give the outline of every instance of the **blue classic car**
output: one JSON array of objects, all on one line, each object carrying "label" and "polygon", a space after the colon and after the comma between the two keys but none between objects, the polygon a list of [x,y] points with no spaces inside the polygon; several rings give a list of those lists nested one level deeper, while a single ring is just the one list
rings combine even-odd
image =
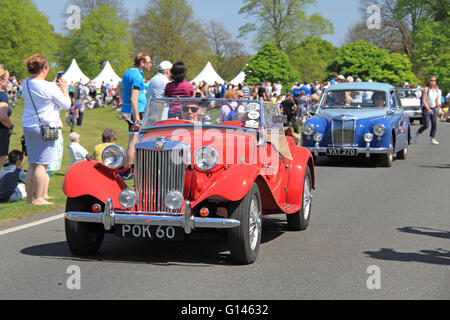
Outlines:
[{"label": "blue classic car", "polygon": [[317,114],[305,123],[302,130],[302,146],[310,150],[314,156],[324,155],[329,156],[349,157],[363,155],[368,158],[378,156],[382,166],[391,167],[395,156],[399,159],[406,159],[408,148],[410,141],[410,120],[401,106],[397,91],[393,86],[387,84],[359,82],[361,83],[339,83],[328,88],[323,94]]}]

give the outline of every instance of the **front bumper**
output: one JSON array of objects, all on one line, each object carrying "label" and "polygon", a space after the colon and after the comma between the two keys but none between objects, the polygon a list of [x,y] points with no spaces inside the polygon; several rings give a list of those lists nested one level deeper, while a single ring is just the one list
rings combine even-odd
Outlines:
[{"label": "front bumper", "polygon": [[[356,149],[357,149],[358,154],[365,154],[368,159],[373,154],[385,154],[389,152],[393,153],[393,147],[389,145],[389,148],[379,147],[373,148],[375,147],[371,147],[370,143],[367,143],[366,147],[356,147],[350,146],[347,148]],[[310,150],[310,152],[316,156],[322,155],[326,155],[327,153],[328,147],[320,147],[320,143],[315,143],[317,144],[313,147],[304,147],[309,150]]]},{"label": "front bumper", "polygon": [[422,111],[420,110],[405,110],[405,114],[407,114],[410,119],[421,119],[422,117]]},{"label": "front bumper", "polygon": [[213,218],[202,218],[191,216],[191,207],[188,200],[185,204],[184,214],[164,213],[133,212],[125,211],[114,211],[111,199],[108,199],[105,207],[105,212],[99,214],[82,212],[66,212],[64,217],[70,221],[103,224],[106,231],[110,231],[115,225],[132,225],[155,226],[166,226],[179,227],[183,228],[186,234],[191,234],[194,229],[199,228],[209,228],[226,229],[240,227],[240,221],[231,219]]}]

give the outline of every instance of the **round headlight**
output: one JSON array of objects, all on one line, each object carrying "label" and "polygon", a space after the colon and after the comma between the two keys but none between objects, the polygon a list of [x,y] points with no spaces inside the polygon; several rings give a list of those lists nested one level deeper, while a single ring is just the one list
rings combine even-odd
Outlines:
[{"label": "round headlight", "polygon": [[166,195],[165,200],[166,207],[171,210],[177,210],[181,209],[183,205],[184,199],[183,195],[178,191],[171,191]]},{"label": "round headlight", "polygon": [[106,147],[103,152],[102,154],[102,158],[104,165],[111,169],[118,169],[122,167],[125,161],[125,156],[126,156],[125,152],[122,147],[121,147],[117,145],[111,145],[107,147]]},{"label": "round headlight", "polygon": [[310,136],[314,133],[315,129],[314,125],[312,124],[308,124],[304,126],[303,127],[302,131],[306,136]]},{"label": "round headlight", "polygon": [[319,142],[321,142],[323,138],[323,134],[318,132],[314,134],[314,141]]},{"label": "round headlight", "polygon": [[366,133],[364,136],[364,138],[365,142],[369,143],[373,141],[373,134],[371,133]]},{"label": "round headlight", "polygon": [[382,124],[378,124],[373,127],[373,131],[376,136],[381,137],[385,135],[387,131],[386,132],[386,127]]},{"label": "round headlight", "polygon": [[196,152],[194,160],[198,168],[204,171],[208,171],[214,168],[217,164],[219,159],[219,154],[214,148],[207,146],[201,148]]},{"label": "round headlight", "polygon": [[137,193],[129,189],[126,189],[122,191],[119,196],[119,202],[121,206],[128,209],[134,207],[136,204],[138,199],[137,198]]}]

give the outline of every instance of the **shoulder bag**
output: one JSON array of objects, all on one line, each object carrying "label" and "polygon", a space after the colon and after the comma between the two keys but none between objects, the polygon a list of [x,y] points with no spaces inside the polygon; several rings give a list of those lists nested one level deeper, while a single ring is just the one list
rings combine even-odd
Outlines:
[{"label": "shoulder bag", "polygon": [[51,127],[48,125],[42,125],[40,118],[33,100],[31,94],[29,87],[29,79],[27,79],[27,86],[28,92],[34,108],[40,124],[42,135],[42,139],[45,141],[51,141],[58,140],[58,128],[56,127]]}]

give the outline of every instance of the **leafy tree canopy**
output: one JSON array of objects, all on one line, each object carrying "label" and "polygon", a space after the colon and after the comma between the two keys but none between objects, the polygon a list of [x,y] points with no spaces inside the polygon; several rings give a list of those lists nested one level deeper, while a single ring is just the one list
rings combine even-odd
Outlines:
[{"label": "leafy tree canopy", "polygon": [[309,37],[297,45],[287,49],[286,51],[290,59],[292,65],[299,71],[300,79],[302,82],[306,81],[311,82],[318,79],[320,81],[325,80],[327,73],[327,68],[328,64],[335,56],[337,49],[329,42],[318,37]]},{"label": "leafy tree canopy", "polygon": [[334,59],[329,64],[327,68],[329,79],[332,72],[336,72],[346,76],[358,77],[366,81],[371,79],[377,82],[384,82],[399,85],[404,81],[417,84],[418,80],[412,71],[412,64],[408,57],[404,54],[395,53],[391,54],[386,50],[377,47],[365,41],[358,41],[344,46],[338,50]]},{"label": "leafy tree canopy", "polygon": [[[2,0],[0,3],[0,14],[2,18],[0,20],[0,43],[1,41],[0,52],[1,62],[10,71],[11,75],[15,75],[19,79],[29,76],[26,66],[22,62],[32,55],[38,53],[48,57],[51,64],[58,47],[53,28],[48,22],[48,18],[41,14],[34,3],[30,0]],[[56,71],[49,73],[49,77],[55,76]]]},{"label": "leafy tree canopy", "polygon": [[250,33],[257,33],[254,42],[257,47],[262,43],[270,41],[275,43],[279,49],[283,49],[292,43],[297,43],[309,36],[320,36],[334,33],[332,22],[318,14],[314,14],[308,17],[305,12],[307,5],[315,4],[316,0],[244,0],[244,6],[240,9],[239,13],[257,20],[253,23],[248,23],[240,28],[240,37],[246,37]]},{"label": "leafy tree canopy", "polygon": [[246,74],[246,82],[249,84],[260,83],[263,81],[269,81],[273,83],[279,80],[281,81],[284,87],[289,87],[296,81],[299,79],[299,74],[291,65],[288,56],[282,51],[277,48],[276,44],[267,41],[255,56],[251,57],[246,67],[244,67],[244,71]]},{"label": "leafy tree canopy", "polygon": [[90,14],[83,19],[80,29],[71,31],[67,39],[65,40],[62,58],[62,64],[67,68],[74,57],[76,59],[80,67],[87,76],[92,78],[98,75],[102,70],[106,61],[110,61],[113,68],[120,77],[132,64],[133,48],[131,35],[128,22],[119,16],[116,9],[109,6],[104,5],[90,11]]}]

